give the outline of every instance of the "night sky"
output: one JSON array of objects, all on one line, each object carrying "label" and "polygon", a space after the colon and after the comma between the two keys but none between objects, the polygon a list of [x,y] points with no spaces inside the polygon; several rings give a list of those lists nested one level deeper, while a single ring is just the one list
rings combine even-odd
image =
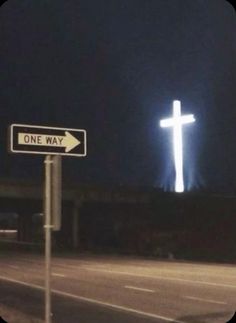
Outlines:
[{"label": "night sky", "polygon": [[195,124],[184,126],[184,171],[187,190],[204,190],[236,194],[236,188],[236,40],[236,20],[235,10],[229,2],[221,0],[64,0],[8,0],[0,9],[0,142],[0,177],[39,178],[43,175],[43,157],[34,155],[7,154],[7,129],[9,124],[16,123],[86,129],[88,140],[88,154],[87,158],[63,157],[63,176],[74,182],[94,184],[147,186],[169,190],[173,187],[174,175],[171,140],[173,131],[159,128],[159,120],[172,114],[172,99],[182,100],[182,113],[194,113],[196,120]]}]

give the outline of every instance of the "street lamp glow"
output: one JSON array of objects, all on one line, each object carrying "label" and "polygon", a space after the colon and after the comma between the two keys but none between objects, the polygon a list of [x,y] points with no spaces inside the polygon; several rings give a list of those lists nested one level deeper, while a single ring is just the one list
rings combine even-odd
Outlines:
[{"label": "street lamp glow", "polygon": [[191,123],[195,121],[194,115],[193,114],[185,115],[181,115],[181,102],[177,100],[173,100],[173,117],[166,119],[161,120],[160,122],[160,126],[164,128],[169,127],[173,127],[173,140],[174,158],[176,178],[175,181],[175,191],[180,193],[184,191],[183,168],[183,153],[182,130],[182,125],[185,124]]}]

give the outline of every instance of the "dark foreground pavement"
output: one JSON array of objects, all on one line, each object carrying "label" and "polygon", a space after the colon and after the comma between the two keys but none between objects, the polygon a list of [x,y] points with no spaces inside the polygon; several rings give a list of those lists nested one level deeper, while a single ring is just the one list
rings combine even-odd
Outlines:
[{"label": "dark foreground pavement", "polygon": [[[160,261],[154,261],[124,257],[53,257],[52,262],[52,299],[53,323],[150,323],[155,322],[160,323],[169,322],[192,323],[225,323],[232,317],[236,307],[236,266],[232,265],[206,264]],[[0,255],[0,307],[6,308],[14,313],[21,313],[30,319],[26,322],[20,321],[18,317],[11,316],[9,323],[44,323],[44,260],[43,256],[17,254],[15,255]]]},{"label": "dark foreground pavement", "polygon": [[[52,297],[53,316],[52,321],[55,323],[107,323],[142,323],[146,322],[149,323],[158,322],[163,323],[163,320],[160,320],[148,318],[135,314],[130,315],[125,312],[113,309],[109,309],[106,307],[96,305],[86,302],[81,302],[65,297],[53,294]],[[6,282],[0,281],[0,290],[1,292],[0,303],[5,306],[12,309],[13,311],[22,312],[26,316],[32,317],[36,320],[44,322],[44,292],[28,287],[21,286],[11,282]],[[15,320],[7,323],[17,323],[20,321],[16,316]],[[3,318],[7,321],[7,316]]]}]

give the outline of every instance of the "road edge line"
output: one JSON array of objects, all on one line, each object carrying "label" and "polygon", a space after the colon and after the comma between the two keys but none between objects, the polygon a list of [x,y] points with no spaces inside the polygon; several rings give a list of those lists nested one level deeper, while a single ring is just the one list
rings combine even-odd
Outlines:
[{"label": "road edge line", "polygon": [[[90,298],[85,297],[72,294],[58,290],[52,288],[51,292],[58,295],[63,296],[69,297],[78,300],[83,301],[89,303],[107,307],[122,311],[128,312],[152,318],[159,319],[163,320],[164,321],[176,323],[185,323],[187,322],[177,320],[152,313],[150,313],[123,306],[104,302]],[[33,288],[44,291],[44,287],[38,285],[25,282],[10,278],[0,275],[0,280],[3,280],[21,285]]]}]

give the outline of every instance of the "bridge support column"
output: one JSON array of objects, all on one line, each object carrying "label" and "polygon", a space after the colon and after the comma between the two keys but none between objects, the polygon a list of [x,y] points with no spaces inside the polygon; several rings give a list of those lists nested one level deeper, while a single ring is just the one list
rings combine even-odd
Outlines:
[{"label": "bridge support column", "polygon": [[22,212],[19,214],[18,221],[18,236],[17,240],[20,241],[27,242],[31,242],[32,240],[32,214],[30,213]]},{"label": "bridge support column", "polygon": [[81,201],[79,200],[75,200],[74,203],[73,208],[73,212],[72,229],[73,241],[72,241],[74,250],[79,248],[79,210],[81,206]]}]

